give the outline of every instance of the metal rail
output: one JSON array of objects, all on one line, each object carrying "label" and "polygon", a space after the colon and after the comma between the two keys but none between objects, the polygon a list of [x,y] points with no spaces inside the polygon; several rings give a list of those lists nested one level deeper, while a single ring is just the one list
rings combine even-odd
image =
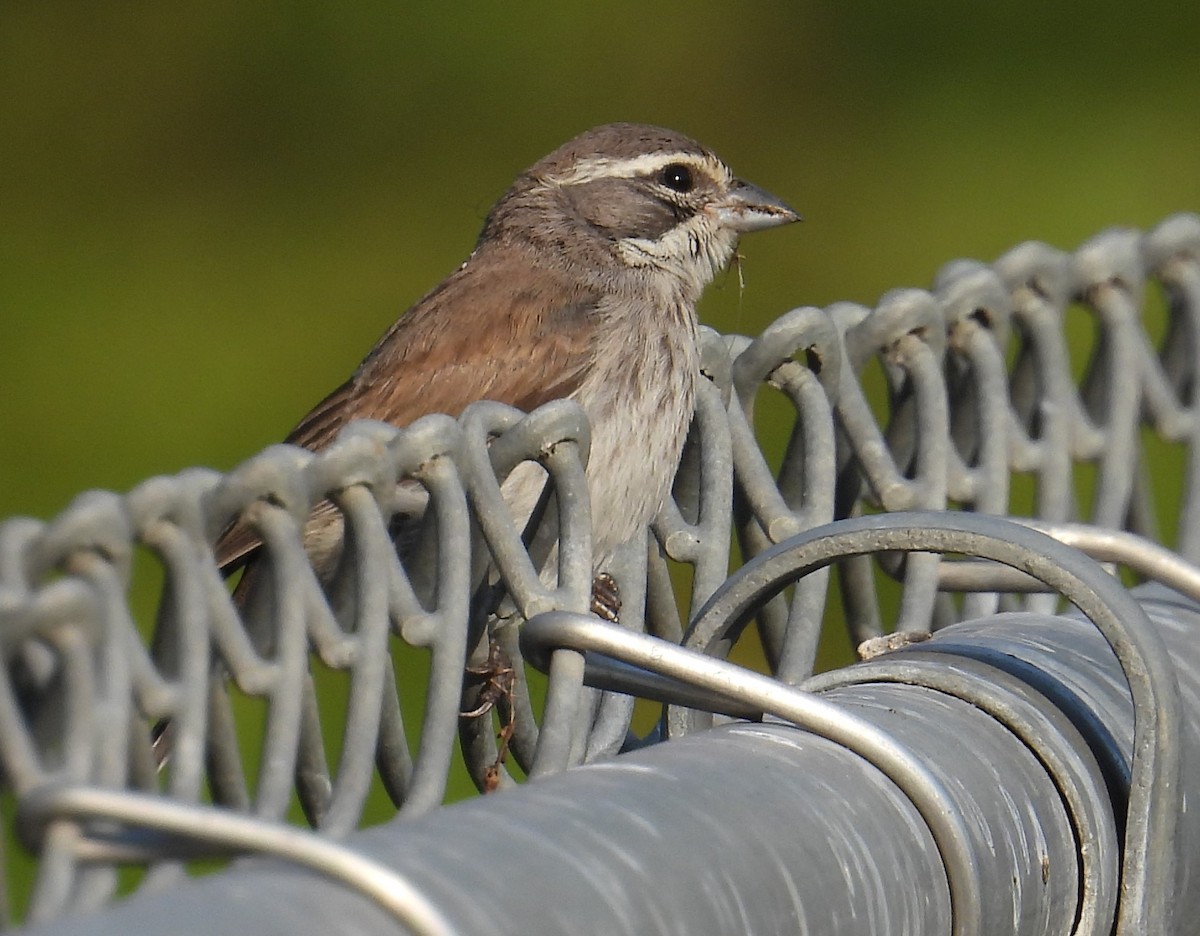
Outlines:
[{"label": "metal rail", "polygon": [[[19,518],[0,525],[0,763],[18,806],[18,830],[39,850],[30,921],[83,914],[92,926],[128,862],[148,865],[141,890],[180,896],[225,884],[180,885],[181,862],[200,854],[265,851],[322,869],[370,895],[416,932],[474,932],[473,880],[455,872],[454,885],[411,868],[403,856],[426,828],[460,866],[480,844],[460,826],[505,804],[590,796],[584,771],[548,777],[650,741],[629,735],[634,692],[670,703],[663,731],[670,736],[712,723],[698,709],[759,718],[765,712],[812,730],[865,758],[854,772],[925,829],[913,854],[879,836],[868,843],[922,878],[902,878],[945,896],[921,902],[920,926],[902,932],[1180,932],[1172,921],[1200,900],[1189,868],[1199,850],[1181,800],[1196,711],[1173,637],[1194,609],[1184,599],[1153,598],[1157,626],[1101,566],[1044,535],[985,515],[1028,513],[1043,530],[1194,596],[1200,582],[1196,366],[1200,362],[1200,217],[1170,217],[1151,232],[1105,231],[1070,255],[1040,244],[1023,244],[992,264],[949,263],[930,290],[889,292],[874,309],[843,303],[788,312],[757,337],[705,335],[705,382],[674,494],[646,539],[619,552],[611,571],[623,596],[620,627],[553,616],[587,609],[592,582],[583,468],[589,433],[579,410],[566,402],[528,414],[480,403],[457,420],[430,416],[402,430],[371,423],[352,426],[320,455],[278,445],[226,475],[198,470],[151,480],[125,495],[86,493],[50,524]],[[930,738],[976,738],[982,728],[918,701],[934,690],[1003,725],[1031,753],[1036,782],[995,760],[992,790],[1023,789],[1036,810],[1058,803],[1067,846],[1042,853],[1050,862],[1042,893],[1031,886],[1012,899],[996,897],[997,859],[979,843],[1002,828],[1028,844],[1035,827],[1007,827],[992,802],[966,807],[958,753],[929,750],[929,743],[880,715],[871,700],[895,691]],[[235,517],[254,524],[266,544],[273,599],[243,613],[231,601],[210,544]],[[852,641],[935,638],[815,683],[811,679],[833,570]],[[1059,597],[1072,601],[1096,626],[1083,638],[1073,621],[1061,657],[1001,666],[1014,608],[1038,615],[1038,633],[1057,634]],[[726,729],[610,763],[706,756],[716,777],[724,743],[740,758],[769,757],[789,728]],[[309,568],[299,530],[313,503],[329,498],[351,533],[334,582],[321,583]],[[539,461],[553,493],[538,532],[514,529],[499,495],[499,481],[523,461]],[[512,787],[505,755],[537,782],[494,800],[440,809],[456,739],[481,788]],[[400,818],[381,865],[353,837],[368,789],[377,779],[396,803]],[[418,559],[402,561],[390,544],[386,523],[415,485],[427,495],[429,517]],[[428,650],[428,692],[417,710],[401,701],[413,674],[398,671],[388,650],[401,644]],[[721,661],[748,627],[766,650],[770,677],[736,673]],[[158,612],[141,630],[128,606],[150,554],[161,577]],[[521,868],[534,829],[551,829],[513,806],[529,824],[503,830],[522,846],[498,862],[486,851],[479,864]],[[250,759],[238,696],[260,700],[268,728]],[[169,717],[174,725],[173,758],[159,775],[149,745],[149,726]],[[755,409],[791,413],[790,436],[782,450],[756,429]],[[345,674],[345,705],[335,708],[314,689],[313,665]],[[527,652],[550,671],[544,704],[533,701],[525,677]],[[849,820],[839,801],[817,801],[809,834]],[[878,367],[890,402],[881,418],[871,404],[864,375]],[[879,570],[900,581],[894,618],[885,627]],[[295,796],[319,837],[280,826]],[[981,645],[943,663],[949,634],[976,633]],[[1156,545],[1158,517],[1178,516],[1173,554]],[[1060,660],[1100,639],[1083,672],[1063,674]],[[836,901],[824,876],[792,908]],[[479,882],[505,926],[526,918]],[[1067,338],[1089,322],[1095,336],[1083,361]],[[750,561],[727,583],[732,544]],[[668,836],[680,854],[702,854],[701,842]],[[686,593],[672,586],[671,569],[690,566]],[[539,568],[552,555],[558,574],[548,585]],[[587,863],[560,835],[556,852]],[[123,914],[154,906],[153,897],[131,901]],[[341,738],[333,770],[326,734]]]}]

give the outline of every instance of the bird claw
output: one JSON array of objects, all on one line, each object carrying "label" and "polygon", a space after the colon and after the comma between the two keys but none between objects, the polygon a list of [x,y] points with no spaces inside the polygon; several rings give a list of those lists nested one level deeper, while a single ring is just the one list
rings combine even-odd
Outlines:
[{"label": "bird claw", "polygon": [[619,615],[622,605],[618,583],[610,574],[605,572],[598,575],[594,578],[591,605],[591,611],[598,617],[610,623],[619,623]]},{"label": "bird claw", "polygon": [[479,717],[492,710],[500,701],[507,701],[511,711],[511,702],[515,681],[515,669],[507,653],[493,640],[489,645],[488,660],[480,666],[465,666],[465,673],[480,678],[479,705],[470,711],[460,711],[460,717],[465,718]]}]

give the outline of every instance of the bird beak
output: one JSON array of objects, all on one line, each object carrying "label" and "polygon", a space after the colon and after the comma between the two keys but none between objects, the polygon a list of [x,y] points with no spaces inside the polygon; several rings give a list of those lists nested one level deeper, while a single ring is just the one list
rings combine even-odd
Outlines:
[{"label": "bird beak", "polygon": [[723,226],[739,232],[748,232],[787,224],[802,220],[798,213],[775,196],[753,185],[735,178],[727,195],[715,206],[718,219]]}]

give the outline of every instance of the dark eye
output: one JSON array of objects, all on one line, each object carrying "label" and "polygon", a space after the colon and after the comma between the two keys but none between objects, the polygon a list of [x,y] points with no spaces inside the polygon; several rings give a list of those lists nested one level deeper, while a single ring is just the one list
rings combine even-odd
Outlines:
[{"label": "dark eye", "polygon": [[661,171],[660,182],[665,186],[677,192],[684,193],[691,191],[694,185],[692,173],[688,167],[682,164],[670,164]]}]

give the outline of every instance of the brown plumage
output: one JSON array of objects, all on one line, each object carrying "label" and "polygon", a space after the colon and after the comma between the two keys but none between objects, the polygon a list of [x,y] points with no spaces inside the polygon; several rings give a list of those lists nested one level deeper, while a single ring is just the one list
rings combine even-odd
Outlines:
[{"label": "brown plumage", "polygon": [[[576,399],[590,416],[593,443],[588,475],[593,508],[596,563],[600,568],[615,547],[651,520],[667,495],[691,416],[699,362],[695,305],[705,284],[732,258],[740,232],[797,221],[797,214],[774,197],[735,178],[717,157],[693,140],[669,130],[634,124],[611,124],[582,133],[522,173],[489,213],[473,253],[461,267],[409,309],[384,335],[348,381],[332,392],[302,420],[286,440],[316,451],[326,447],[350,420],[368,418],[403,426],[430,412],[458,415],[471,402],[490,398],[527,411],[556,398]],[[326,501],[310,517],[305,540],[314,564],[324,574],[336,559],[341,518]],[[252,562],[260,543],[247,525],[235,524],[217,543],[216,556],[226,572]],[[531,509],[539,484],[533,475],[517,470],[504,487],[516,511]]]}]

